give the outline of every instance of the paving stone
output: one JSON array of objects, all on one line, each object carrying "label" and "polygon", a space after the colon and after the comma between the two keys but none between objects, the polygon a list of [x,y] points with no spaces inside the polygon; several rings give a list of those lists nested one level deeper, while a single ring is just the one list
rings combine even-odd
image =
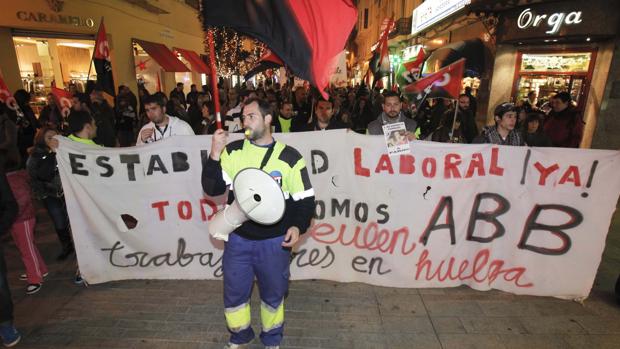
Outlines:
[{"label": "paving stone", "polygon": [[514,334],[526,333],[526,330],[518,318],[486,317],[462,317],[460,320],[467,333]]},{"label": "paving stone", "polygon": [[596,316],[574,316],[576,317],[571,317],[585,329],[587,333],[594,334],[620,334],[620,321],[615,318],[608,318]]},{"label": "paving stone", "polygon": [[399,335],[407,333],[434,333],[433,325],[428,317],[395,316],[386,316],[382,315],[381,320],[385,334],[396,333]]},{"label": "paving stone", "polygon": [[498,349],[505,348],[498,335],[490,334],[439,334],[439,339],[443,349],[483,349],[487,348],[492,349]]},{"label": "paving stone", "polygon": [[561,333],[570,334],[581,334],[587,332],[577,322],[577,321],[570,317],[558,316],[548,316],[546,317],[524,317],[520,318],[521,322],[528,333],[539,334],[557,334]]},{"label": "paving stone", "polygon": [[506,349],[563,349],[567,348],[568,344],[564,339],[564,336],[560,335],[548,335],[526,334],[505,334],[507,335],[500,334],[499,337]]},{"label": "paving stone", "polygon": [[465,328],[460,318],[456,317],[431,317],[432,322],[434,330],[437,334],[448,334],[452,333],[453,334],[466,333]]},{"label": "paving stone", "polygon": [[425,333],[423,334],[404,334],[396,336],[389,336],[387,339],[387,348],[394,349],[438,349],[442,348],[441,344],[438,337],[434,334],[429,334]]},{"label": "paving stone", "polygon": [[620,346],[620,335],[605,335],[591,336],[579,335],[569,335],[563,339],[569,344],[568,348],[579,349],[618,349]]},{"label": "paving stone", "polygon": [[481,308],[476,302],[460,300],[450,300],[446,301],[440,300],[433,300],[427,301],[424,295],[420,296],[424,299],[424,303],[427,309],[429,316],[433,317],[438,316],[482,316],[483,314]]}]

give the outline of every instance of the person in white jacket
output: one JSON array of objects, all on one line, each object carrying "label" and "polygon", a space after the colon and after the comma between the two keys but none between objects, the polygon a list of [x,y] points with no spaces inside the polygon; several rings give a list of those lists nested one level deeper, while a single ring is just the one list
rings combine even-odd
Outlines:
[{"label": "person in white jacket", "polygon": [[144,105],[149,122],[142,127],[137,137],[136,145],[140,145],[157,141],[173,136],[182,135],[194,135],[193,129],[188,123],[178,118],[166,114],[166,110],[164,100],[160,95],[154,94],[144,98]]}]

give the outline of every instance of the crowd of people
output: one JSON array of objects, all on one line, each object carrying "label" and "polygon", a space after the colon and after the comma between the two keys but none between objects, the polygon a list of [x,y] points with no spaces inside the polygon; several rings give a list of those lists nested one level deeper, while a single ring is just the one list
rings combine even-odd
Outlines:
[{"label": "crowd of people", "polygon": [[[57,259],[65,260],[75,253],[65,201],[56,161],[57,135],[63,135],[76,142],[106,147],[125,147],[155,142],[175,135],[218,134],[214,112],[213,94],[206,85],[199,91],[196,85],[191,85],[189,93],[185,94],[183,84],[179,83],[168,95],[161,92],[150,93],[144,86],[140,86],[138,97],[126,86],[119,86],[113,105],[109,102],[103,90],[95,84],[87,84],[87,90],[83,92],[71,87],[72,105],[69,113],[63,113],[53,94],[47,95],[47,105],[36,115],[30,103],[31,95],[23,89],[14,93],[17,108],[0,103],[0,179],[1,199],[0,234],[10,232],[20,253],[26,272],[19,277],[26,281],[26,295],[40,291],[48,269],[34,242],[35,212],[32,197],[42,203],[52,220],[61,247]],[[536,94],[531,93],[526,100],[516,103],[502,103],[494,109],[494,124],[479,129],[476,119],[478,102],[468,89],[454,103],[452,99],[439,98],[411,101],[394,91],[381,91],[363,86],[329,89],[327,99],[315,90],[300,86],[294,89],[287,85],[271,84],[254,88],[232,88],[220,82],[218,90],[223,126],[229,132],[244,132],[248,123],[244,122],[243,109],[248,102],[265,103],[271,113],[270,132],[303,132],[336,129],[349,129],[362,134],[383,135],[383,125],[399,122],[404,123],[406,130],[402,137],[439,142],[462,143],[487,143],[518,146],[534,146],[579,147],[584,125],[568,92],[558,92],[546,104],[536,103]],[[12,310],[4,260],[0,249],[0,335],[6,345],[19,339],[19,334],[12,324]],[[78,269],[75,279],[76,284],[84,283]]]}]

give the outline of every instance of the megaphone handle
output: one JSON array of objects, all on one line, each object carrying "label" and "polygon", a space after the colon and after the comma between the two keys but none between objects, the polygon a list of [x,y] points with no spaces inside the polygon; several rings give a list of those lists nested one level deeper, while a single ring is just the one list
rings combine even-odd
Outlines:
[{"label": "megaphone handle", "polygon": [[230,206],[226,206],[224,210],[225,210],[223,215],[225,220],[227,224],[236,228],[242,225],[243,224],[237,224],[229,221],[227,216],[226,213],[228,210]]}]

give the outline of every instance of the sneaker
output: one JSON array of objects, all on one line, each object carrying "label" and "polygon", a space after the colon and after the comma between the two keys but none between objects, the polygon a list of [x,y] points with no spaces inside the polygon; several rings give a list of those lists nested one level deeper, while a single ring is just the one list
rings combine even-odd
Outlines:
[{"label": "sneaker", "polygon": [[36,293],[41,289],[42,285],[43,284],[39,283],[37,284],[29,284],[26,288],[26,294],[29,295]]},{"label": "sneaker", "polygon": [[0,336],[2,340],[3,345],[6,347],[11,347],[16,345],[21,339],[21,335],[13,325],[6,325],[4,326],[0,326]]},{"label": "sneaker", "polygon": [[[20,274],[19,278],[20,279],[18,280],[27,281],[27,274],[23,273],[25,274]],[[49,275],[49,272],[47,272],[43,274],[42,277],[45,278]]]},{"label": "sneaker", "polygon": [[265,349],[278,349],[280,348],[279,344],[278,346],[265,346]]},{"label": "sneaker", "polygon": [[226,349],[242,349],[247,348],[247,344],[240,344],[230,343],[230,342],[223,348]]},{"label": "sneaker", "polygon": [[76,273],[74,280],[74,284],[79,285],[85,284],[84,283],[83,277],[82,279],[80,272]]}]

